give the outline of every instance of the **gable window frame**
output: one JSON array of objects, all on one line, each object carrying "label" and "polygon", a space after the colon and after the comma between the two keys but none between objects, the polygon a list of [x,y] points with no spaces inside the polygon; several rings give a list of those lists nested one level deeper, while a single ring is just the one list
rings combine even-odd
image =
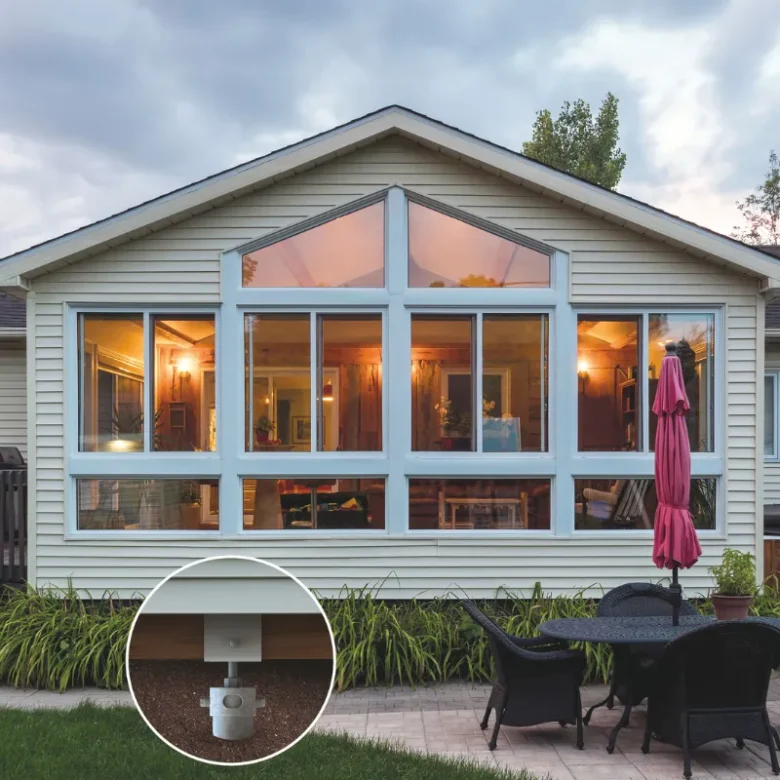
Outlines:
[{"label": "gable window frame", "polygon": [[[223,469],[220,455],[224,425],[223,384],[221,380],[221,305],[161,304],[66,303],[64,307],[64,405],[65,409],[64,436],[66,472],[64,497],[65,511],[65,539],[117,540],[122,539],[165,540],[173,538],[188,539],[213,539],[222,537],[223,505],[221,491]],[[92,452],[80,450],[81,427],[83,418],[81,382],[81,356],[83,348],[80,320],[82,315],[140,315],[143,320],[143,450],[134,452]],[[171,451],[155,450],[152,446],[151,421],[155,415],[154,317],[167,315],[180,316],[205,315],[214,317],[215,336],[214,357],[216,367],[215,382],[216,451]],[[78,480],[140,480],[160,480],[215,481],[220,485],[219,508],[219,528],[215,530],[162,529],[79,529],[78,524]]]}]

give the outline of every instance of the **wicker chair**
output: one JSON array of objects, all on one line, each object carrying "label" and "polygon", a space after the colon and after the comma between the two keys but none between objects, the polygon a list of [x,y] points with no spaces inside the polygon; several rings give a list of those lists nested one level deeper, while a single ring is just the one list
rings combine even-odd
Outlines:
[{"label": "wicker chair", "polygon": [[683,748],[684,777],[691,777],[690,750],[714,740],[725,738],[735,738],[740,749],[747,739],[767,745],[773,774],[780,774],[775,743],[777,736],[769,721],[766,702],[771,670],[780,663],[780,630],[766,624],[744,621],[724,621],[705,626],[682,636],[668,644],[656,666],[654,683],[648,697],[647,723],[642,748],[644,753],[649,752],[651,737]]},{"label": "wicker chair", "polygon": [[585,653],[566,649],[565,643],[543,638],[526,639],[509,635],[468,600],[461,605],[476,623],[486,632],[490,649],[495,663],[496,677],[481,726],[482,730],[487,729],[491,710],[495,710],[496,718],[489,749],[495,750],[500,726],[527,726],[556,721],[562,726],[577,724],[577,747],[583,749],[582,711],[579,687],[583,679],[585,668]]},{"label": "wicker chair", "polygon": [[[594,709],[606,705],[608,709],[613,709],[615,696],[626,708],[620,721],[623,726],[627,725],[631,709],[646,698],[650,682],[653,662],[663,653],[663,646],[656,644],[612,645],[613,661],[609,692],[606,698],[589,708],[584,718],[584,724],[588,724]],[[597,610],[598,617],[643,617],[672,615],[673,596],[669,590],[659,585],[637,582],[623,585],[610,591],[600,600]],[[684,600],[680,607],[680,616],[697,615],[696,607]]]}]

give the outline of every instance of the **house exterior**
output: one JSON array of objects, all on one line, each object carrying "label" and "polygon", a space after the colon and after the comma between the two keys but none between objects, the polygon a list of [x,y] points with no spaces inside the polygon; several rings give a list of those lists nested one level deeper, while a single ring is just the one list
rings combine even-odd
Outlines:
[{"label": "house exterior", "polygon": [[26,306],[23,299],[14,298],[0,291],[0,447],[17,447],[26,456],[27,428],[26,412],[27,408],[26,378],[25,319]]},{"label": "house exterior", "polygon": [[703,550],[702,560],[681,578],[689,593],[705,592],[724,546],[762,553],[765,309],[780,287],[780,266],[774,257],[400,107],[390,107],[0,261],[0,289],[26,297],[28,358],[29,580],[38,586],[72,584],[95,595],[109,589],[125,596],[148,591],[174,568],[207,555],[251,555],[282,565],[324,595],[337,595],[342,587],[376,586],[389,598],[453,594],[491,597],[499,587],[527,591],[536,581],[555,594],[661,576],[652,564],[654,393],[666,341],[678,342],[689,397],[693,511]]}]

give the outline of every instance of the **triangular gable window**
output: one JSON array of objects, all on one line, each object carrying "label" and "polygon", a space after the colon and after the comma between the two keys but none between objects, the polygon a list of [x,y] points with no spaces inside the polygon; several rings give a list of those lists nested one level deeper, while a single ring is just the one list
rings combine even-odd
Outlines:
[{"label": "triangular gable window", "polygon": [[341,216],[243,255],[242,262],[242,286],[254,288],[306,288],[325,287],[384,288],[384,200]]},{"label": "triangular gable window", "polygon": [[418,288],[453,287],[487,287],[548,288],[550,284],[550,255],[409,200],[409,286]]}]

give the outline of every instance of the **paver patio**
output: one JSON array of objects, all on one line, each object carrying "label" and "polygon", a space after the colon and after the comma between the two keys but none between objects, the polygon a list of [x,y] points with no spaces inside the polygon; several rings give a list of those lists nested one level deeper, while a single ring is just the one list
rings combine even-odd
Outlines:
[{"label": "paver patio", "polygon": [[[490,766],[527,769],[556,780],[675,780],[682,778],[682,755],[680,749],[654,742],[648,755],[641,754],[640,746],[644,727],[645,709],[641,706],[632,713],[630,727],[620,733],[615,752],[610,756],[605,749],[608,733],[619,717],[620,708],[595,710],[590,726],[585,728],[585,751],[575,749],[575,727],[562,728],[555,724],[525,728],[503,728],[500,734],[497,749],[491,753],[487,747],[490,731],[483,732],[479,727],[490,689],[488,685],[455,682],[415,689],[407,687],[357,689],[333,695],[317,727],[321,731],[346,732],[361,737],[396,741],[411,750],[458,757],[467,756]],[[748,742],[744,750],[737,750],[733,740],[724,740],[696,750],[692,766],[695,778],[773,778],[766,748]],[[70,708],[87,699],[96,704],[133,706],[129,692],[89,689],[68,691],[62,694],[2,687],[0,691],[0,707],[29,708]],[[780,725],[780,677],[775,677],[770,685],[768,709],[773,722]],[[605,686],[588,686],[583,689],[583,706],[587,707],[605,697]]]},{"label": "paver patio", "polygon": [[[621,708],[596,710],[589,726],[585,728],[585,751],[575,748],[575,727],[562,728],[555,724],[523,728],[502,728],[496,751],[489,751],[487,744],[492,729],[483,732],[479,726],[491,687],[466,683],[449,683],[415,690],[402,686],[385,689],[358,689],[333,695],[317,729],[398,741],[410,749],[456,756],[467,755],[480,762],[499,767],[524,768],[557,780],[679,780],[682,776],[682,753],[678,748],[653,742],[649,755],[642,754],[640,747],[644,730],[645,710],[643,706],[633,710],[629,727],[620,733],[615,751],[611,756],[605,749],[609,732],[620,716]],[[733,740],[724,740],[696,750],[692,767],[695,778],[773,778],[766,748],[748,742],[744,750],[737,749]],[[780,723],[780,678],[775,677],[770,687],[768,708],[773,722]],[[583,706],[587,707],[605,697],[605,686],[588,686],[583,689]]]}]

